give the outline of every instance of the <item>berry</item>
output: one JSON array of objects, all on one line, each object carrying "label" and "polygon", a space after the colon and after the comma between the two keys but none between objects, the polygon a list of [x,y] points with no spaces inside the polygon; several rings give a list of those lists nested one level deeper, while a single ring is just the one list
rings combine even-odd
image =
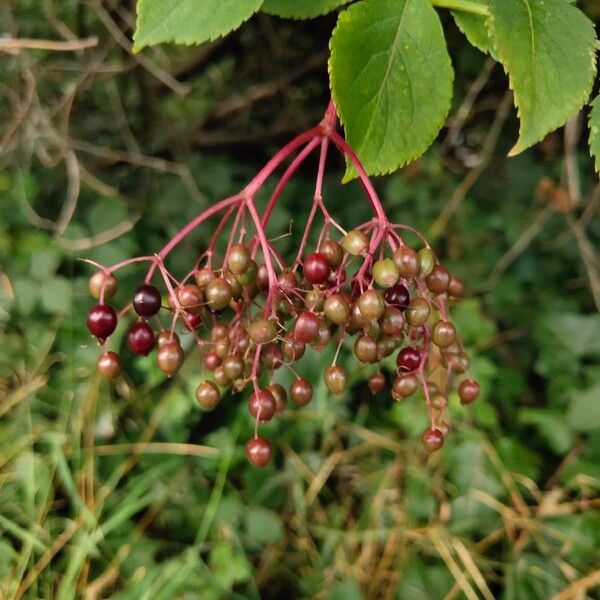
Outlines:
[{"label": "berry", "polygon": [[382,315],[385,309],[385,304],[382,294],[373,289],[370,289],[361,294],[356,303],[363,317],[371,321],[379,319]]},{"label": "berry", "polygon": [[396,362],[398,367],[401,372],[412,372],[418,369],[421,361],[421,353],[415,348],[410,346],[401,350],[398,354]]},{"label": "berry", "polygon": [[271,420],[275,414],[277,409],[277,406],[275,398],[271,391],[267,389],[259,389],[251,394],[248,400],[248,407],[249,411],[254,418],[258,419],[262,422],[267,422]]},{"label": "berry", "polygon": [[318,317],[313,313],[306,311],[299,314],[294,327],[293,333],[295,338],[302,343],[309,343],[318,335],[320,322]]},{"label": "berry", "polygon": [[290,398],[296,405],[303,406],[307,405],[311,401],[313,393],[312,385],[305,379],[298,377],[290,386]]},{"label": "berry", "polygon": [[[250,259],[246,268],[243,272],[236,275],[235,277],[238,283],[242,286],[250,286],[255,283],[258,275],[258,265],[254,260]],[[241,294],[237,297],[234,293],[234,297],[238,298]]]},{"label": "berry", "polygon": [[433,268],[425,280],[428,288],[431,292],[438,295],[446,292],[450,283],[450,273],[444,266],[437,264]]},{"label": "berry", "polygon": [[456,330],[453,324],[448,321],[440,320],[435,325],[432,332],[432,340],[439,348],[446,348],[454,342],[456,338]]},{"label": "berry", "polygon": [[410,247],[406,245],[403,245],[394,251],[393,256],[393,260],[399,272],[399,276],[405,278],[411,278],[416,276],[419,271],[419,258],[416,252]]},{"label": "berry", "polygon": [[206,367],[209,371],[213,371],[222,365],[222,360],[213,350],[206,355],[204,359],[204,363]]},{"label": "berry", "polygon": [[245,450],[246,456],[248,460],[253,466],[262,468],[268,464],[272,455],[272,450],[271,445],[266,439],[259,437],[255,437],[247,442]]},{"label": "berry", "polygon": [[208,305],[213,311],[218,311],[227,307],[231,301],[233,296],[233,291],[231,286],[225,279],[219,278],[215,278],[206,285],[205,294]]},{"label": "berry", "polygon": [[447,291],[451,297],[456,298],[461,298],[464,294],[465,290],[465,286],[463,281],[459,277],[451,276]]},{"label": "berry", "polygon": [[319,251],[327,260],[331,269],[334,270],[338,268],[341,264],[343,260],[343,250],[339,243],[332,240],[327,240],[321,244]]},{"label": "berry", "polygon": [[154,286],[147,284],[143,284],[136,289],[133,298],[133,306],[136,313],[142,317],[151,317],[157,314],[161,307],[162,300],[159,290]]},{"label": "berry", "polygon": [[159,367],[166,375],[171,376],[175,375],[179,371],[184,359],[184,352],[178,342],[172,342],[161,345],[157,353],[157,363]]},{"label": "berry", "polygon": [[171,343],[175,343],[180,345],[180,340],[178,335],[174,332],[166,330],[161,330],[157,336],[157,340],[156,338],[158,349],[165,345]]},{"label": "berry", "polygon": [[351,310],[349,302],[343,294],[337,293],[327,297],[324,303],[324,312],[326,317],[334,323],[338,325],[344,325],[350,317]]},{"label": "berry", "polygon": [[393,306],[388,306],[385,310],[379,322],[383,334],[391,338],[400,338],[402,335],[405,322],[401,311],[397,308]]},{"label": "berry", "polygon": [[460,397],[461,404],[466,405],[471,403],[475,401],[479,395],[480,388],[477,382],[471,379],[468,379],[461,382],[458,389],[459,399]]},{"label": "berry", "polygon": [[335,365],[330,365],[324,372],[324,379],[327,389],[331,392],[336,395],[342,394],[345,390],[347,386],[347,372],[343,367]]},{"label": "berry", "polygon": [[357,338],[354,347],[354,352],[358,360],[364,363],[373,363],[377,361],[377,342],[367,334],[364,334]]},{"label": "berry", "polygon": [[307,256],[304,262],[304,267],[303,269],[304,275],[309,283],[314,284],[324,284],[328,279],[331,271],[329,263],[323,254],[316,252]]},{"label": "berry", "polygon": [[422,442],[426,450],[431,453],[436,451],[440,449],[444,442],[444,435],[439,429],[435,428],[431,428],[424,431],[422,438]]},{"label": "berry", "polygon": [[206,286],[217,277],[211,267],[206,267],[199,270],[194,273],[194,278],[197,285],[201,288],[207,287]]},{"label": "berry", "polygon": [[191,284],[186,284],[178,288],[176,292],[179,304],[183,310],[191,314],[200,314],[202,310],[202,306],[204,299],[202,290],[199,286]]},{"label": "berry", "polygon": [[386,382],[385,376],[381,372],[377,372],[369,377],[367,380],[367,385],[371,393],[375,395],[382,391],[385,386]]},{"label": "berry", "polygon": [[183,314],[182,318],[184,325],[189,331],[193,331],[199,327],[203,323],[203,318],[201,314]]},{"label": "berry", "polygon": [[119,355],[114,352],[105,352],[98,358],[97,365],[98,372],[104,379],[113,380],[119,376],[121,372],[121,363]]},{"label": "berry", "polygon": [[154,347],[155,343],[155,337],[153,332],[149,325],[141,321],[134,324],[127,332],[127,345],[133,353],[144,356],[148,355]]},{"label": "berry", "polygon": [[220,392],[216,384],[211,381],[205,381],[198,386],[195,393],[196,400],[200,407],[207,411],[213,410],[218,404],[220,400]]},{"label": "berry", "polygon": [[413,375],[402,375],[394,378],[392,385],[392,397],[396,400],[401,400],[413,394],[418,389],[418,379]]},{"label": "berry", "polygon": [[224,357],[222,364],[224,372],[228,378],[232,381],[242,376],[244,371],[244,363],[243,359],[239,356],[235,354],[229,354]]},{"label": "berry", "polygon": [[434,267],[435,263],[435,256],[432,250],[426,247],[420,250],[418,254],[419,267],[419,271],[418,275],[421,277],[426,277],[430,274]]},{"label": "berry", "polygon": [[310,344],[315,350],[319,351],[325,348],[328,344],[331,338],[331,333],[329,327],[324,319],[319,319],[319,325],[316,337],[312,340]]},{"label": "berry", "polygon": [[287,394],[285,388],[281,384],[275,383],[271,383],[265,388],[271,392],[275,400],[277,408],[276,407],[276,412],[279,413],[283,412],[284,409],[287,402]]},{"label": "berry", "polygon": [[429,303],[425,298],[418,297],[411,300],[405,312],[406,321],[411,325],[416,327],[424,325],[429,318],[430,312],[431,311]]},{"label": "berry", "polygon": [[230,272],[239,275],[245,272],[250,264],[251,258],[248,249],[242,244],[235,244],[230,248],[227,265]]},{"label": "berry", "polygon": [[112,274],[105,271],[98,271],[91,276],[88,284],[88,288],[91,296],[97,299],[100,299],[102,290],[104,287],[104,293],[103,300],[108,300],[114,296],[118,288],[118,279]]},{"label": "berry", "polygon": [[305,351],[305,344],[299,341],[291,334],[287,334],[283,340],[281,349],[284,357],[288,362],[294,362],[300,359],[304,355]]},{"label": "berry", "polygon": [[365,253],[368,249],[369,241],[367,237],[361,230],[356,229],[347,233],[342,242],[343,249],[350,254],[354,256],[357,256]]},{"label": "berry", "polygon": [[325,300],[324,295],[322,291],[317,289],[312,289],[307,292],[304,300],[306,308],[310,311],[317,312],[323,309]]},{"label": "berry", "polygon": [[215,384],[221,387],[226,387],[230,385],[231,381],[227,376],[222,365],[220,365],[214,370],[213,375],[214,380]]},{"label": "berry", "polygon": [[263,318],[259,318],[248,325],[247,330],[248,335],[253,342],[258,345],[262,345],[267,344],[275,339],[277,335],[277,329],[275,324]]},{"label": "berry", "polygon": [[410,296],[408,289],[403,284],[397,284],[386,291],[384,298],[387,304],[404,311],[409,306]]},{"label": "berry", "polygon": [[115,330],[117,325],[117,315],[115,311],[111,306],[104,304],[99,304],[90,309],[87,319],[87,326],[90,333],[100,340],[102,341],[109,337]]},{"label": "berry", "polygon": [[392,288],[398,280],[399,276],[399,270],[395,263],[390,259],[383,259],[375,262],[373,266],[373,277],[376,283],[382,287],[387,288]]}]

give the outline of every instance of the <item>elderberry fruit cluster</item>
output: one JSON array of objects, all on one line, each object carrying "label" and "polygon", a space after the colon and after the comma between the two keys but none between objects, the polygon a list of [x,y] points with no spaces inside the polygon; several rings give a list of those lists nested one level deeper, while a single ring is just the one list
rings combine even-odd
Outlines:
[{"label": "elderberry fruit cluster", "polygon": [[[444,418],[452,376],[465,374],[469,363],[454,326],[447,316],[446,301],[463,296],[464,284],[437,261],[428,246],[418,252],[404,243],[372,263],[365,261],[371,240],[362,229],[353,229],[340,240],[326,239],[302,260],[301,268],[280,270],[270,288],[267,267],[253,258],[251,249],[243,243],[232,244],[220,266],[209,264],[195,268],[190,282],[171,284],[164,294],[151,283],[144,283],[135,290],[131,304],[137,318],[125,334],[128,351],[144,357],[155,351],[157,365],[168,377],[176,374],[185,360],[179,333],[186,332],[194,337],[208,377],[196,388],[196,401],[205,411],[216,408],[225,389],[240,391],[255,384],[247,400],[249,412],[257,422],[268,422],[284,409],[289,398],[295,405],[306,406],[313,397],[313,386],[294,369],[308,345],[319,351],[334,343],[338,349],[349,339],[357,360],[375,367],[366,384],[374,395],[386,389],[387,380],[378,363],[396,352],[396,371],[391,378],[390,396],[399,402],[422,388],[433,425],[421,437],[428,451],[440,449],[449,428]],[[108,303],[117,291],[118,281],[110,270],[99,270],[90,279],[89,292],[101,301],[88,312],[88,330],[104,345],[118,325],[117,311]],[[348,386],[348,372],[334,361],[323,373],[326,388],[333,394],[342,394]],[[257,435],[247,443],[246,454],[252,465],[265,466],[272,456],[271,444]],[[106,350],[98,360],[98,370],[105,379],[114,379],[122,373],[119,354]],[[477,398],[480,386],[471,379],[462,379],[457,389],[462,404],[469,404]],[[296,377],[288,390],[272,381],[273,373],[281,367],[291,368]],[[270,292],[275,306],[270,317],[265,317],[262,308]],[[162,327],[163,314],[171,327]]]},{"label": "elderberry fruit cluster", "polygon": [[[338,118],[332,101],[319,125],[297,136],[274,155],[240,193],[217,202],[183,227],[156,255],[128,259],[110,267],[94,263],[98,270],[90,279],[89,292],[99,301],[88,314],[88,329],[106,349],[97,362],[100,375],[113,380],[121,374],[120,356],[106,346],[119,321],[117,313],[109,303],[117,291],[116,271],[137,262],[151,263],[146,277],[120,315],[135,312],[136,319],[126,333],[126,345],[131,353],[146,356],[155,351],[157,365],[168,377],[176,374],[185,360],[180,335],[193,336],[206,377],[195,391],[196,402],[206,411],[217,407],[225,389],[237,392],[250,388],[247,400],[249,412],[255,420],[254,436],[246,445],[246,456],[254,466],[265,466],[273,456],[269,441],[258,435],[258,424],[272,420],[290,402],[303,407],[314,397],[312,384],[298,373],[307,345],[319,351],[332,344],[336,349],[332,363],[324,369],[323,378],[330,394],[342,394],[348,386],[348,372],[337,363],[340,352],[351,349],[358,360],[373,367],[366,384],[374,395],[386,391],[398,402],[421,390],[429,417],[429,426],[421,438],[427,451],[440,449],[449,430],[446,415],[449,391],[456,389],[461,402],[468,405],[478,397],[479,385],[467,376],[469,361],[449,315],[448,304],[464,295],[464,284],[440,263],[422,235],[410,226],[391,223],[360,161],[335,127]],[[294,260],[287,262],[266,234],[267,225],[288,182],[308,156],[319,147],[320,151],[313,200]],[[329,147],[335,147],[353,164],[374,214],[372,219],[347,232],[330,214],[321,191]],[[190,232],[218,214],[220,218],[204,250],[188,273],[181,280],[167,270],[165,259]],[[255,200],[258,191],[281,164],[295,153],[260,215]],[[274,372],[282,367],[291,371],[295,378],[287,390],[274,380]],[[418,251],[405,242],[400,232],[409,231],[421,241]],[[390,383],[380,363],[393,357],[395,368]],[[318,235],[311,235],[318,215],[324,219]],[[223,254],[217,253],[219,239],[228,239]],[[161,290],[151,282],[158,271],[162,280]],[[312,249],[307,248],[309,239],[319,240]]]}]

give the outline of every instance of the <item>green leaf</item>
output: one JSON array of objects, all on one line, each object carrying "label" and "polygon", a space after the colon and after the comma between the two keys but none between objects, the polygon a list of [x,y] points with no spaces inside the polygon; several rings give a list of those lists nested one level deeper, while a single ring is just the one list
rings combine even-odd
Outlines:
[{"label": "green leaf", "polygon": [[139,0],[137,7],[137,23],[134,35],[134,50],[138,52],[141,48],[166,42],[173,42],[183,44],[197,44],[220,37],[237,28],[260,8],[263,0]]},{"label": "green leaf", "polygon": [[589,141],[590,153],[595,159],[595,165],[596,171],[600,172],[600,94],[592,101],[592,109],[589,118],[589,129],[590,127]]},{"label": "green leaf", "polygon": [[[352,6],[341,13],[331,41],[330,76],[332,92],[349,143],[360,158],[368,174],[384,174],[394,170],[422,154],[432,142],[443,124],[451,104],[453,73],[438,15],[427,0],[365,0]],[[345,177],[346,181],[355,176],[355,170],[349,166]]]},{"label": "green leaf", "polygon": [[349,2],[351,0],[266,0],[261,8],[261,11],[284,18],[299,19],[311,19],[325,14],[332,11],[336,8]]},{"label": "green leaf", "polygon": [[595,53],[596,41],[593,24],[582,12],[564,0],[490,0],[490,15],[489,24],[495,52],[508,74],[510,85],[513,90],[520,120],[520,132],[518,141],[508,155],[514,156],[541,140],[551,131],[561,126],[584,105],[591,91],[595,73]]},{"label": "green leaf", "polygon": [[552,450],[560,455],[566,453],[573,442],[571,430],[562,413],[545,409],[522,409],[519,414],[519,420],[521,423],[528,424],[534,427]]},{"label": "green leaf", "polygon": [[[489,53],[493,52],[493,45],[487,29],[487,17],[461,10],[453,10],[452,13],[457,26],[466,37],[471,44],[485,53]],[[477,3],[488,7],[488,0],[474,0]]]},{"label": "green leaf", "polygon": [[569,406],[568,421],[575,430],[580,431],[589,431],[600,427],[600,384],[597,384],[586,390],[574,390],[572,393],[572,401]]}]

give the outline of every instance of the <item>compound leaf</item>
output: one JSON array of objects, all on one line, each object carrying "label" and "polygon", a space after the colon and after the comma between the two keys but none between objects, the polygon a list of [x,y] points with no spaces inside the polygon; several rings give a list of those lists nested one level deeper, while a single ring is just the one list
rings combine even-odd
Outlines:
[{"label": "compound leaf", "polygon": [[[493,50],[493,45],[487,29],[487,17],[462,10],[453,10],[452,14],[458,27],[466,37],[471,44],[485,53],[491,53]],[[488,6],[488,0],[475,0],[473,1],[486,7]]]},{"label": "compound leaf", "polygon": [[593,24],[582,12],[565,0],[490,0],[490,17],[488,21],[496,55],[508,73],[510,85],[513,90],[520,120],[520,132],[518,141],[508,155],[513,156],[543,139],[547,133],[561,126],[584,105],[591,91],[595,73],[595,56],[596,40]]},{"label": "compound leaf", "polygon": [[[438,15],[427,0],[365,0],[353,5],[341,13],[331,41],[330,76],[332,92],[348,141],[360,158],[369,174],[382,174],[390,172],[422,154],[432,142],[443,124],[451,104],[453,73]],[[356,173],[350,165],[344,180],[351,179]]]},{"label": "compound leaf", "polygon": [[220,37],[237,28],[260,8],[264,0],[139,0],[137,7],[137,23],[134,35],[134,49],[137,51],[144,47],[167,42],[173,42],[183,44],[197,44]]},{"label": "compound leaf", "polygon": [[311,19],[323,15],[332,11],[338,7],[349,2],[351,0],[266,0],[260,9],[264,12],[284,18],[299,19]]}]

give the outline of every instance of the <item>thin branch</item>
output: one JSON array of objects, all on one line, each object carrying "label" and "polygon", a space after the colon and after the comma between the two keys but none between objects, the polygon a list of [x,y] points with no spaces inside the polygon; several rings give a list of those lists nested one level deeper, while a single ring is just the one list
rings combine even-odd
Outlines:
[{"label": "thin branch", "polygon": [[12,53],[16,53],[23,49],[40,50],[64,52],[78,51],[97,46],[99,39],[94,36],[89,38],[70,41],[60,41],[22,38],[10,39],[0,39],[0,52],[4,51]]}]

